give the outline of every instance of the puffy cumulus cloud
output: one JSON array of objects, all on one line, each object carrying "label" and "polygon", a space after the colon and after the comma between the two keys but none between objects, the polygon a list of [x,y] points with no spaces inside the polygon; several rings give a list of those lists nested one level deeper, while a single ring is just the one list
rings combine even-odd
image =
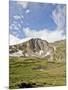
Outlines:
[{"label": "puffy cumulus cloud", "polygon": [[17,1],[17,3],[21,5],[24,9],[26,9],[28,5],[28,2],[26,1]]},{"label": "puffy cumulus cloud", "polygon": [[63,31],[62,30],[60,31],[56,30],[54,31],[50,31],[46,29],[41,30],[37,31],[38,30],[32,30],[28,28],[24,28],[23,31],[26,37],[31,38],[40,38],[44,40],[47,40],[48,42],[52,42],[65,39],[65,34],[64,36],[62,35]]},{"label": "puffy cumulus cloud", "polygon": [[63,5],[57,5],[53,12],[52,13],[52,18],[56,24],[57,26],[57,30],[64,30],[65,26],[66,22],[65,24],[66,20],[66,6],[65,5],[61,6]]}]

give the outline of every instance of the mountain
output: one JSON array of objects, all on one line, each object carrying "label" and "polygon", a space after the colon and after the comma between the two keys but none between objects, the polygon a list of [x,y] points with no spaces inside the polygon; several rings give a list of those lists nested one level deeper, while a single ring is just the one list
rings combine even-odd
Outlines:
[{"label": "mountain", "polygon": [[32,57],[46,58],[50,60],[51,61],[55,60],[55,62],[58,58],[58,61],[65,61],[65,40],[57,41],[53,43],[49,43],[45,40],[42,40],[38,38],[34,38],[30,39],[24,42],[19,43],[15,45],[10,45],[9,48],[9,52],[10,54],[8,55],[13,56],[19,56],[17,57],[22,56],[29,57],[32,56],[30,57],[34,56]]},{"label": "mountain", "polygon": [[59,62],[63,61],[64,63],[66,59],[66,40],[62,40],[60,41],[56,41],[53,46],[55,47],[54,56],[54,58],[57,62],[57,58]]}]

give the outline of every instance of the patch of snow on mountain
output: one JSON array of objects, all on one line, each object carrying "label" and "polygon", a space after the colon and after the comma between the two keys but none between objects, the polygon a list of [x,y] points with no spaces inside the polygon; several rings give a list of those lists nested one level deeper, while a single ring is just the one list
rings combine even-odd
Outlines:
[{"label": "patch of snow on mountain", "polygon": [[20,57],[18,56],[23,56],[23,54],[21,50],[19,50],[19,51],[8,55],[13,56],[15,56]]},{"label": "patch of snow on mountain", "polygon": [[50,55],[51,52],[49,51],[44,55],[46,56]]},{"label": "patch of snow on mountain", "polygon": [[39,52],[40,56],[43,52],[43,50],[40,50]]},{"label": "patch of snow on mountain", "polygon": [[26,52],[25,55],[25,56],[29,56]]},{"label": "patch of snow on mountain", "polygon": [[55,51],[56,49],[55,45],[54,47],[53,47]]}]

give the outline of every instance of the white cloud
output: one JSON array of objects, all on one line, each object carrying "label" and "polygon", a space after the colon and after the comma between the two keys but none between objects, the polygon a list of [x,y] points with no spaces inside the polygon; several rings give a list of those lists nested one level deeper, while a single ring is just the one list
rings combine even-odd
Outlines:
[{"label": "white cloud", "polygon": [[60,30],[64,30],[65,26],[65,22],[66,12],[66,6],[61,7],[61,5],[57,5],[56,8],[57,9],[54,9],[53,13],[52,11],[52,18],[56,24],[57,26],[57,31],[59,29]]},{"label": "white cloud", "polygon": [[15,24],[12,23],[9,28],[11,30],[14,28]]},{"label": "white cloud", "polygon": [[24,18],[23,14],[22,16],[21,14],[21,18]]},{"label": "white cloud", "polygon": [[19,27],[14,23],[12,24],[11,24],[9,28],[11,29],[9,30],[16,29],[14,30],[19,30]]},{"label": "white cloud", "polygon": [[25,37],[32,38],[40,38],[44,40],[47,40],[49,42],[53,42],[58,40],[62,40],[65,39],[65,36],[62,35],[63,31],[62,30],[60,31],[56,30],[54,31],[50,31],[46,29],[40,30],[41,31],[32,30],[28,28],[24,28],[23,30],[25,35],[27,36]]},{"label": "white cloud", "polygon": [[12,25],[11,23],[9,28],[11,33],[12,34],[18,37],[20,36],[18,32],[21,27],[21,24],[17,23],[19,22],[13,21]]},{"label": "white cloud", "polygon": [[12,25],[11,23],[9,28],[11,29],[9,30],[16,29],[14,30],[19,30],[20,27],[21,29],[21,24],[16,21],[13,21]]},{"label": "white cloud", "polygon": [[21,19],[21,17],[19,15],[15,15],[14,17],[13,15],[14,19],[19,20],[17,19]]},{"label": "white cloud", "polygon": [[31,39],[32,38],[27,38],[20,40],[22,39],[17,38],[17,37],[12,35],[11,33],[9,37],[10,38],[10,42],[9,45],[14,45],[22,43],[27,41]]},{"label": "white cloud", "polygon": [[[13,21],[13,24],[10,25],[10,29],[11,27],[12,26],[17,26],[19,29],[21,26],[21,24],[16,21]],[[12,29],[13,29],[13,28],[12,27]]]},{"label": "white cloud", "polygon": [[19,30],[18,26],[15,25],[14,28],[15,30]]},{"label": "white cloud", "polygon": [[17,21],[13,21],[14,24],[17,24]]},{"label": "white cloud", "polygon": [[28,9],[27,8],[26,13],[29,13],[31,11]]},{"label": "white cloud", "polygon": [[29,28],[24,28],[23,30],[26,37],[35,38],[40,38],[44,40],[47,40],[48,42],[52,42],[65,39],[65,35],[63,35],[65,28],[65,24],[66,10],[65,12],[66,8],[65,6],[61,7],[63,5],[57,5],[53,12],[52,13],[52,18],[56,24],[57,26],[55,30],[53,31],[51,31],[47,29],[39,30],[40,31],[36,30],[32,30]]},{"label": "white cloud", "polygon": [[17,25],[20,29],[21,28],[21,24],[18,23]]},{"label": "white cloud", "polygon": [[[46,29],[40,30],[31,30],[31,29],[27,27],[28,28],[23,28],[23,31],[26,37],[29,38],[40,38],[44,40],[47,40],[48,42],[52,42],[65,39],[65,35],[63,35],[64,30],[65,26],[65,22],[66,12],[66,7],[64,6],[63,5],[62,9],[60,5],[57,5],[55,10],[54,8],[54,10],[52,13],[52,16],[51,16],[55,23],[56,23],[57,27],[54,31],[51,31],[45,28]],[[28,4],[27,2],[19,2],[19,5],[20,3],[23,7],[24,8],[26,9]],[[27,13],[31,12],[27,9],[26,12]],[[23,24],[23,20],[21,23]],[[16,41],[18,40],[14,41],[14,42],[18,42]],[[10,28],[12,28],[11,26]],[[16,16],[16,18],[17,18],[17,17]],[[18,18],[19,18],[19,17],[18,16]],[[13,24],[13,26],[14,26],[14,25]],[[15,28],[16,28],[16,27],[15,26]],[[10,39],[11,39],[11,38],[10,37]]]},{"label": "white cloud", "polygon": [[24,1],[17,1],[17,3],[21,5],[24,9],[26,9],[28,5],[28,2]]},{"label": "white cloud", "polygon": [[13,45],[18,43],[18,42],[21,40],[16,37],[10,34],[10,41],[9,45]]}]

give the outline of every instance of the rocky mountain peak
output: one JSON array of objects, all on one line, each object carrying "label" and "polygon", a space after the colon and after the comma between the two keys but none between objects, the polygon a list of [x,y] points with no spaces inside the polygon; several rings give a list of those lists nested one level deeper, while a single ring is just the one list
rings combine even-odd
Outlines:
[{"label": "rocky mountain peak", "polygon": [[65,58],[64,54],[65,52],[65,41],[61,41],[52,43],[49,43],[45,40],[44,40],[37,38],[33,38],[25,42],[15,45],[9,46],[9,50],[10,56],[19,56],[17,57],[22,56],[31,57],[29,56],[33,57],[32,56],[34,57],[45,58],[47,57],[51,59],[48,60],[53,60],[57,58],[57,57],[60,58],[60,57],[63,58],[61,57]]}]

